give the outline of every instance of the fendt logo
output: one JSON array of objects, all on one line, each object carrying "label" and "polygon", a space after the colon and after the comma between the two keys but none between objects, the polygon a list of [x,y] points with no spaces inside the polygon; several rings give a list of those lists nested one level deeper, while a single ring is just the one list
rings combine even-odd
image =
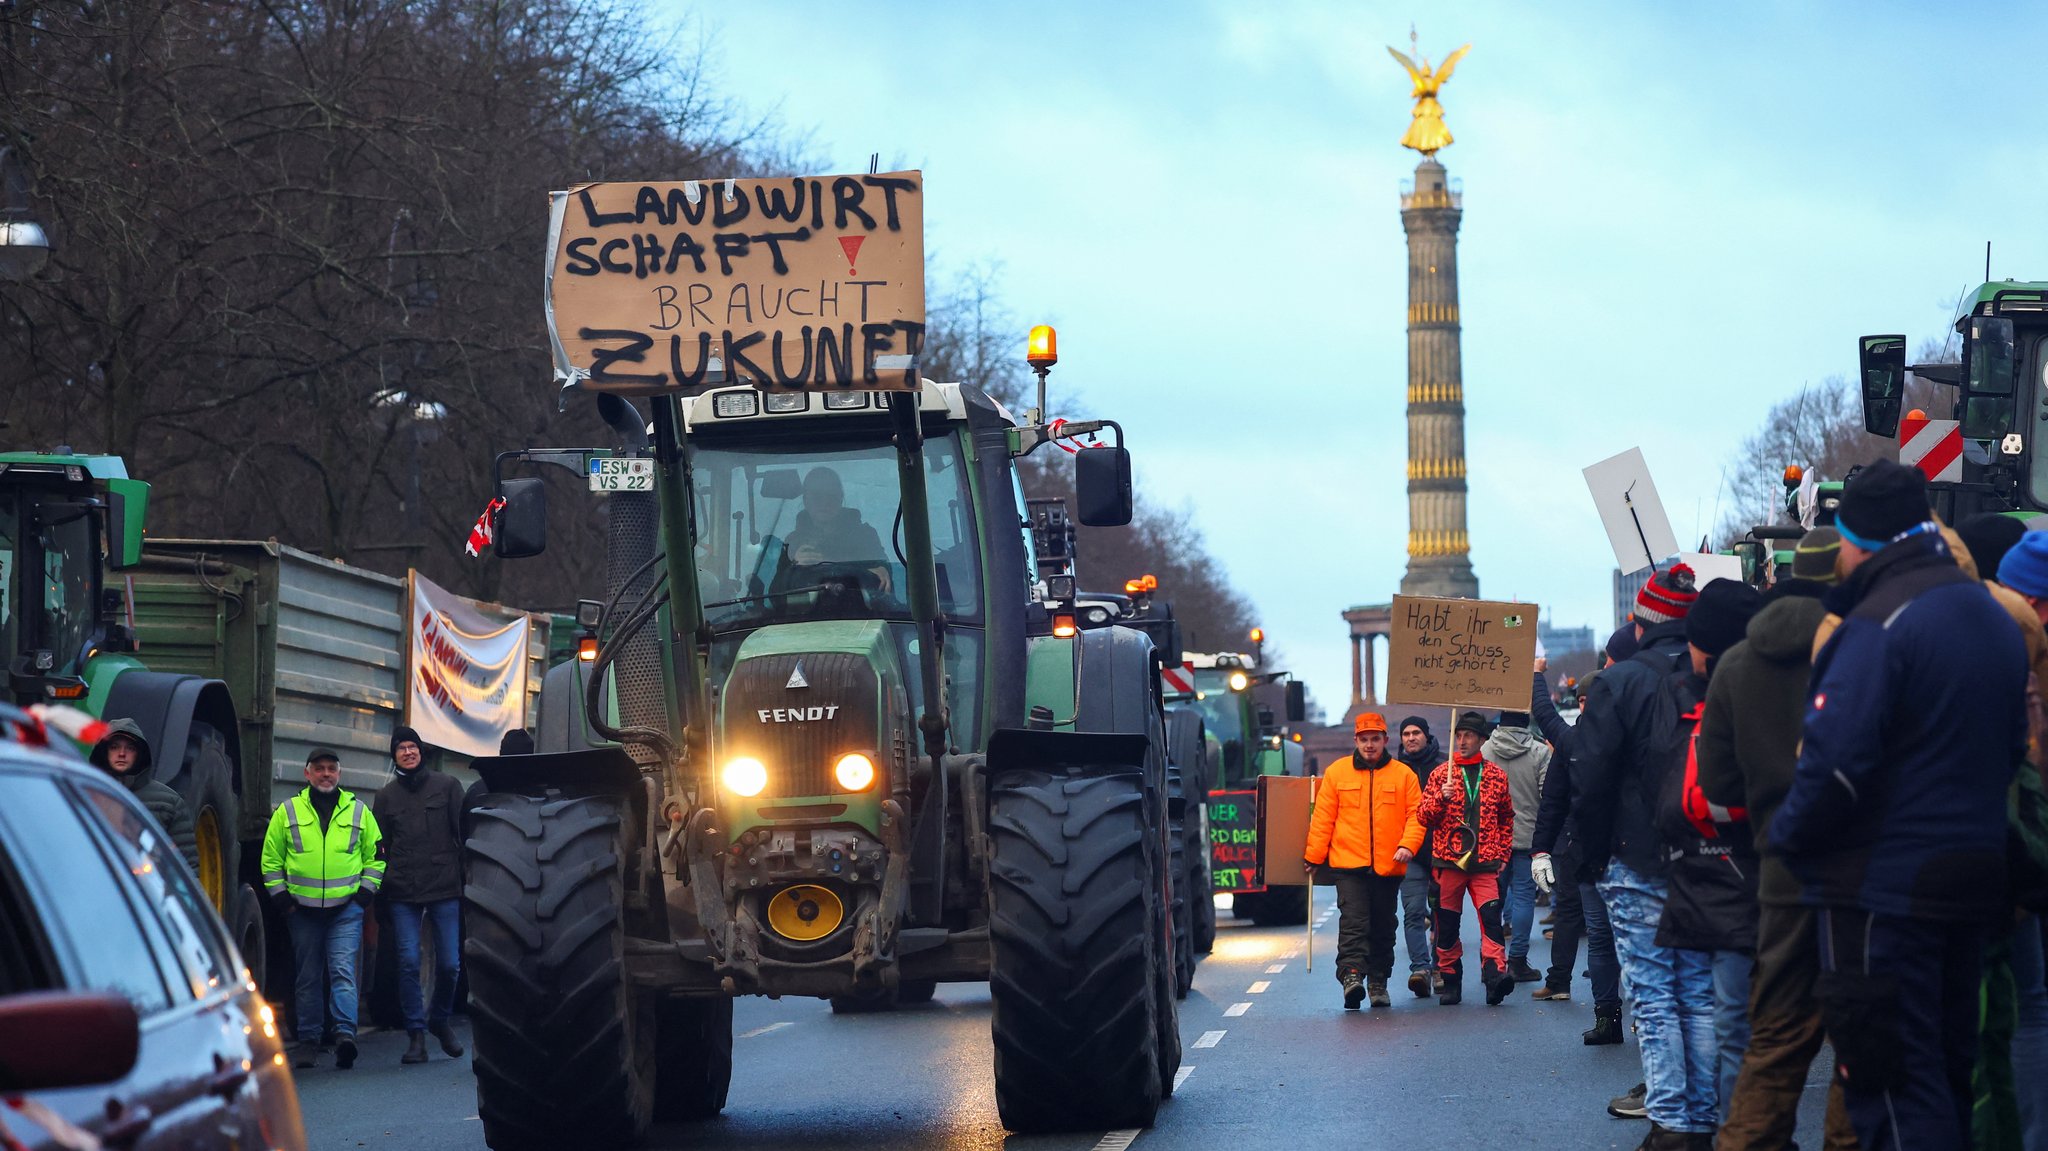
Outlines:
[{"label": "fendt logo", "polygon": [[796,708],[757,709],[757,715],[760,723],[798,723],[833,719],[841,705],[826,705]]}]

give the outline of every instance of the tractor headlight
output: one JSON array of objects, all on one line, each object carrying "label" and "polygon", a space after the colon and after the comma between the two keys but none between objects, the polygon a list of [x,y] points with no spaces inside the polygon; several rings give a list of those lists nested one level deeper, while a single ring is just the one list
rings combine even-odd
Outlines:
[{"label": "tractor headlight", "polygon": [[866,755],[857,752],[844,755],[836,762],[834,770],[835,776],[842,789],[849,792],[863,791],[872,785],[876,777],[876,771],[873,761]]},{"label": "tractor headlight", "polygon": [[1250,681],[1247,675],[1241,671],[1231,673],[1228,681],[1230,689],[1235,692],[1241,692],[1247,689]]},{"label": "tractor headlight", "polygon": [[724,787],[729,791],[743,797],[752,797],[758,795],[765,789],[768,779],[767,767],[757,758],[743,756],[731,760],[724,766],[721,777]]}]

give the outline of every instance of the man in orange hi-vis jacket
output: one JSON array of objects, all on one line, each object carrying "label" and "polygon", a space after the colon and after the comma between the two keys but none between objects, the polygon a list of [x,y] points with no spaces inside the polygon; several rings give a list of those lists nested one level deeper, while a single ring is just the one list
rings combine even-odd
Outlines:
[{"label": "man in orange hi-vis jacket", "polygon": [[1393,965],[1395,925],[1400,909],[1400,888],[1409,861],[1423,841],[1424,830],[1418,819],[1420,788],[1413,771],[1387,754],[1388,731],[1384,716],[1368,711],[1355,718],[1353,755],[1335,761],[1322,775],[1303,857],[1310,868],[1327,867],[1336,887],[1340,917],[1336,974],[1342,986],[1346,1010],[1356,1010],[1369,993],[1372,1007],[1388,1008],[1387,982]]}]

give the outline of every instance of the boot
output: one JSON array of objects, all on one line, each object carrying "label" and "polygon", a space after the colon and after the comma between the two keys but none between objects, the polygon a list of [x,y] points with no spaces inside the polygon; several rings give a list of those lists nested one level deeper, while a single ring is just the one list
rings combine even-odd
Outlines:
[{"label": "boot", "polygon": [[1532,998],[1541,1001],[1567,1001],[1571,998],[1569,988],[1555,988],[1546,983],[1532,992]]},{"label": "boot", "polygon": [[1646,1084],[1640,1082],[1622,1096],[1611,1099],[1606,1109],[1611,1116],[1624,1119],[1647,1118],[1646,1099]]},{"label": "boot", "polygon": [[[1636,1151],[1690,1151],[1699,1145],[1700,1135],[1695,1133],[1679,1132],[1664,1128],[1652,1121],[1650,1131],[1638,1146]],[[1707,1135],[1709,1147],[1712,1136]]]},{"label": "boot", "polygon": [[1388,1008],[1391,1004],[1387,988],[1387,981],[1383,978],[1369,981],[1367,985],[1367,991],[1370,1004],[1372,1008]]},{"label": "boot", "polygon": [[428,1055],[425,1044],[425,1032],[420,1030],[413,1030],[408,1032],[409,1042],[407,1049],[401,1057],[401,1064],[422,1064],[428,1061]]},{"label": "boot", "polygon": [[1360,972],[1346,968],[1340,976],[1343,993],[1345,1010],[1357,1010],[1365,997],[1366,992]]},{"label": "boot", "polygon": [[1449,969],[1440,969],[1438,973],[1438,1001],[1440,1005],[1447,1006],[1460,1004],[1462,996],[1462,963],[1452,965]]},{"label": "boot", "polygon": [[1408,986],[1414,996],[1418,998],[1427,998],[1434,993],[1432,973],[1427,971],[1416,971],[1411,973],[1408,980]]},{"label": "boot", "polygon": [[1601,1007],[1596,1005],[1594,1026],[1581,1034],[1584,1045],[1610,1045],[1622,1043],[1624,1038],[1621,1025],[1621,1010],[1619,1006]]},{"label": "boot", "polygon": [[1517,958],[1511,958],[1509,962],[1508,971],[1516,983],[1536,982],[1542,980],[1542,975],[1527,963],[1525,959]]},{"label": "boot", "polygon": [[293,1045],[291,1055],[292,1066],[296,1069],[312,1069],[318,1066],[321,1050],[317,1043],[309,1042],[300,1042]]},{"label": "boot", "polygon": [[343,1070],[352,1069],[357,1057],[358,1051],[353,1035],[338,1035],[336,1043],[336,1068]]},{"label": "boot", "polygon": [[1482,981],[1486,994],[1486,1002],[1490,1005],[1498,1005],[1514,990],[1516,983],[1514,976],[1505,969],[1494,965],[1490,962],[1484,962],[1482,966]]},{"label": "boot", "polygon": [[437,1024],[430,1024],[427,1032],[437,1039],[445,1055],[451,1058],[460,1058],[465,1052],[465,1048],[456,1035],[450,1023],[445,1020]]}]

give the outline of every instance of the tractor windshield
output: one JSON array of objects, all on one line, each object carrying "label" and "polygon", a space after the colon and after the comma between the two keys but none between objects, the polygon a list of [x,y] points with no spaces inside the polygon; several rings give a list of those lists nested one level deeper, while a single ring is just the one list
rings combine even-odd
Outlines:
[{"label": "tractor windshield", "polygon": [[[796,446],[788,442],[737,446],[700,443],[691,460],[696,497],[697,559],[707,622],[718,632],[786,621],[825,618],[909,618],[906,561],[896,452],[885,436]],[[966,470],[956,435],[941,435],[925,441],[924,462],[940,609],[959,623],[980,617],[980,575]]]},{"label": "tractor windshield", "polygon": [[99,541],[94,503],[66,499],[55,492],[28,487],[0,486],[0,610],[0,649],[7,657],[40,652],[23,671],[72,675],[97,626],[95,610],[98,591]]},{"label": "tractor windshield", "polygon": [[1222,756],[1218,786],[1239,786],[1257,773],[1248,766],[1245,716],[1246,696],[1229,688],[1227,670],[1203,668],[1193,672],[1197,691],[1193,704],[1200,712],[1208,731],[1220,744]]}]

